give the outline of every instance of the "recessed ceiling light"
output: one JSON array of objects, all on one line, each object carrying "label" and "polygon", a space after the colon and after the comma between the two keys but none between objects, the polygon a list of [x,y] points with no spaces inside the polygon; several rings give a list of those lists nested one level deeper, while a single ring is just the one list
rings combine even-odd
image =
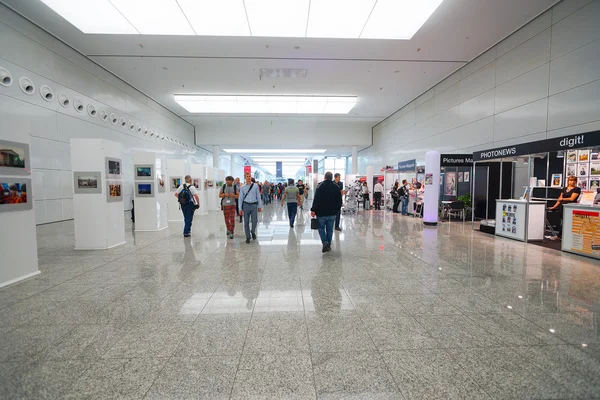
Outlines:
[{"label": "recessed ceiling light", "polygon": [[360,38],[373,39],[397,39],[410,40],[444,0],[378,0],[361,34]]},{"label": "recessed ceiling light", "polygon": [[216,1],[206,0],[177,0],[197,35],[222,36],[250,36],[250,31],[244,7],[243,0],[220,0]]},{"label": "recessed ceiling light", "polygon": [[283,1],[281,0],[244,0],[245,8],[252,35],[260,37],[304,37],[306,34],[306,27],[310,1],[306,0]]},{"label": "recessed ceiling light", "polygon": [[228,153],[282,153],[280,154],[287,153],[305,153],[310,154],[308,153],[315,154],[324,153],[327,149],[221,149]]},{"label": "recessed ceiling light", "polygon": [[[193,35],[195,34],[186,17],[181,10],[176,0],[110,0],[110,2],[141,34],[164,35]],[[82,3],[87,3],[83,0]]]},{"label": "recessed ceiling light", "polygon": [[240,96],[232,95],[179,95],[175,94],[173,99],[190,113],[208,113],[265,114],[348,114],[357,103],[357,96],[258,96],[244,95]]},{"label": "recessed ceiling light", "polygon": [[[362,31],[377,0],[312,0],[310,4],[310,10],[306,34],[307,37],[320,38],[359,38]],[[343,9],[343,18],[339,18],[339,13]]]}]

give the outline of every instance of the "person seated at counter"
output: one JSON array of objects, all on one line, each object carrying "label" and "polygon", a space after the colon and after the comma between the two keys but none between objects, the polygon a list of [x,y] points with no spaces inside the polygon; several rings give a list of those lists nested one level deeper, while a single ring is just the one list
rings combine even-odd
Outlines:
[{"label": "person seated at counter", "polygon": [[[547,210],[549,211],[553,211],[557,210],[562,211],[562,206],[565,204],[575,203],[578,199],[581,194],[581,189],[577,185],[577,178],[574,176],[569,176],[567,182],[567,186],[563,190],[561,194],[554,205]],[[562,232],[562,212],[560,215],[560,220],[561,222],[559,231],[557,232],[559,236],[552,237],[551,240],[558,240]]]}]

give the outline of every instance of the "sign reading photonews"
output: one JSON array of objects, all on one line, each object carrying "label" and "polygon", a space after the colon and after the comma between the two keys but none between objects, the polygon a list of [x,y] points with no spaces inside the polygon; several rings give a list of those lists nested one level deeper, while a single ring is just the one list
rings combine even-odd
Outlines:
[{"label": "sign reading photonews", "polygon": [[416,163],[416,159],[412,159],[414,160],[403,161],[398,163],[397,171],[400,172],[404,172],[415,171],[417,166]]},{"label": "sign reading photonews", "polygon": [[502,147],[493,149],[478,151],[473,153],[473,161],[483,161],[496,159],[500,158],[509,157],[554,151],[573,149],[596,146],[600,145],[600,131],[586,133],[560,137],[539,141]]},{"label": "sign reading photonews", "polygon": [[440,159],[440,166],[444,167],[449,166],[473,166],[473,154],[441,154]]}]

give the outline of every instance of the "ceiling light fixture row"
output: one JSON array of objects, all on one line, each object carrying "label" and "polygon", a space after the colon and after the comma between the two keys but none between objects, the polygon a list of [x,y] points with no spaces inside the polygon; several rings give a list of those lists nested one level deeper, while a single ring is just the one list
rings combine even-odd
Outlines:
[{"label": "ceiling light fixture row", "polygon": [[40,0],[85,34],[122,34],[275,37],[319,38],[381,39],[410,40],[444,0],[265,0],[73,0]]},{"label": "ceiling light fixture row", "polygon": [[[108,113],[103,107],[99,110],[92,104],[85,105],[81,99],[76,98],[72,101],[66,93],[58,93],[58,102],[63,108],[67,108],[72,104],[74,110],[79,114],[84,114],[85,110],[90,118],[95,118],[99,115],[101,120],[105,122],[109,122],[115,125],[119,122],[122,127],[127,127],[131,131],[135,131],[140,134],[148,134],[148,129],[144,127],[143,130],[140,124],[136,124],[130,120],[126,120],[124,117],[118,118],[115,113]],[[36,86],[32,79],[24,76],[19,78],[18,85],[20,89],[25,95],[32,96],[36,90]],[[47,102],[52,102],[56,97],[53,89],[48,84],[42,84],[39,89],[40,97]],[[0,66],[0,87],[11,87],[13,83],[12,75],[8,69]],[[193,149],[193,147],[177,140],[170,138],[173,143],[182,148]],[[164,140],[167,136],[156,134],[156,139]]]}]

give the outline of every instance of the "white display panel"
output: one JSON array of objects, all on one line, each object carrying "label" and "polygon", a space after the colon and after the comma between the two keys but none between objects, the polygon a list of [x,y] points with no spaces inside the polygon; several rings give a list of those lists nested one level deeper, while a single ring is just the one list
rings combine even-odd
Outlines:
[{"label": "white display panel", "polygon": [[187,173],[187,161],[178,159],[169,159],[167,162],[168,167],[167,182],[168,185],[167,190],[167,196],[168,222],[183,222],[183,215],[180,209],[178,201],[174,194],[176,192],[171,188],[172,178],[180,178],[182,184]]},{"label": "white display panel", "polygon": [[[153,152],[133,152],[134,174],[136,171],[136,167],[140,165],[151,166],[154,174],[152,180],[140,180],[134,182],[134,201],[135,223],[134,228],[136,232],[157,231],[166,229],[168,224],[167,211],[167,206],[168,196],[172,194],[168,190],[168,182],[166,178],[168,166],[165,158],[160,156]],[[152,194],[142,193],[138,193],[139,185],[150,185]],[[164,185],[161,190],[160,181],[164,175]]]},{"label": "white display panel", "polygon": [[[525,227],[527,202],[523,200],[496,200],[496,219],[495,234],[501,236],[521,241],[525,241]],[[528,241],[539,240],[543,240],[545,211],[546,203],[542,202],[529,202],[529,214]]]},{"label": "white display panel", "polygon": [[207,203],[207,199],[205,186],[206,178],[206,168],[204,164],[190,164],[190,173],[193,178],[198,178],[199,180],[198,194],[200,199],[200,208],[196,211],[201,215],[206,215],[208,212]]}]

